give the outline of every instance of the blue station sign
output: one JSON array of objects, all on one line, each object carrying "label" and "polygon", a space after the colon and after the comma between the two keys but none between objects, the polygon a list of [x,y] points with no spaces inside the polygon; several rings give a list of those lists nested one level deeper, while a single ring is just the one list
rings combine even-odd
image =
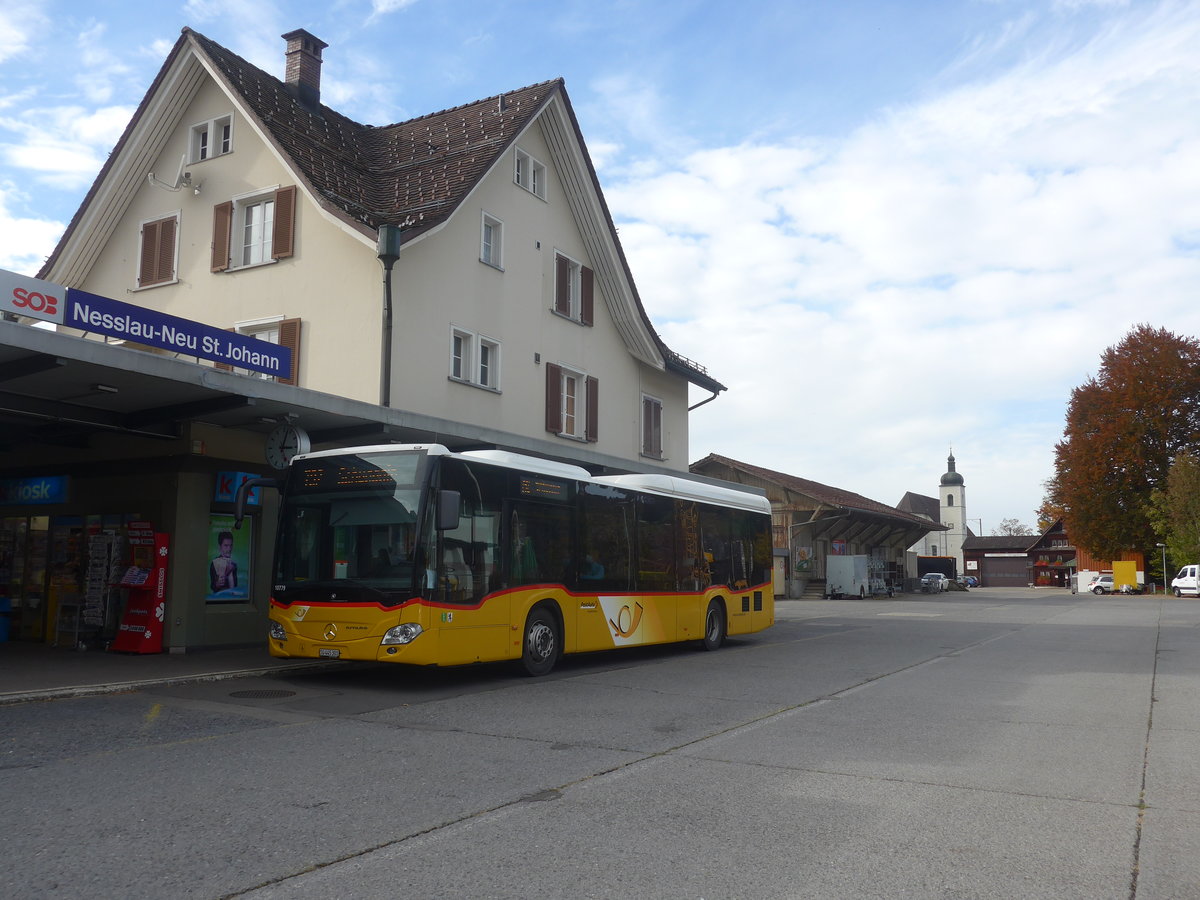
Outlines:
[{"label": "blue station sign", "polygon": [[0,309],[92,333],[185,354],[209,361],[285,378],[291,373],[291,348],[109,298],[0,270]]}]

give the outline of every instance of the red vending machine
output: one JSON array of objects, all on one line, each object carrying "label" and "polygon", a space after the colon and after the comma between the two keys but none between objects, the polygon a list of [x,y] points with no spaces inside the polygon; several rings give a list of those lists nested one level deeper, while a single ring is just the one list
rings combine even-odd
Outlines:
[{"label": "red vending machine", "polygon": [[127,569],[119,584],[127,590],[128,599],[115,639],[109,649],[113,651],[140,653],[159,653],[163,651],[164,626],[166,618],[165,591],[169,554],[168,534],[155,531],[149,522],[131,522],[128,527],[133,565]]}]

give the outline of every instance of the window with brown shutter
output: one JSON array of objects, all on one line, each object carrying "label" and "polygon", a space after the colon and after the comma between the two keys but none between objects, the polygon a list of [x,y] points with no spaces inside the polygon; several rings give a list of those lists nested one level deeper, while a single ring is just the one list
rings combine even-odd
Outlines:
[{"label": "window with brown shutter", "polygon": [[553,311],[583,325],[592,326],[594,319],[594,272],[586,266],[560,253],[555,253],[555,290]]},{"label": "window with brown shutter", "polygon": [[642,441],[641,454],[647,456],[658,459],[663,458],[662,445],[662,401],[647,395],[642,396]]},{"label": "window with brown shutter", "polygon": [[280,383],[295,385],[298,381],[300,357],[301,323],[300,318],[284,319],[279,324],[279,342],[281,346],[288,347],[291,351],[291,369],[287,376],[277,378]]},{"label": "window with brown shutter", "polygon": [[230,264],[230,243],[233,213],[233,201],[226,201],[214,206],[213,233],[211,264],[211,272],[218,272],[226,271]]},{"label": "window with brown shutter", "polygon": [[594,377],[586,377],[586,409],[585,440],[595,443],[598,439],[598,380]]},{"label": "window with brown shutter", "polygon": [[[211,272],[223,272],[295,256],[295,239],[297,187],[292,185],[258,195],[217,204],[214,209]],[[237,247],[232,246],[236,235]]]},{"label": "window with brown shutter", "polygon": [[574,371],[555,364],[546,363],[546,430],[559,435],[580,438],[590,442],[598,441],[598,379]]},{"label": "window with brown shutter", "polygon": [[583,325],[592,326],[594,319],[594,277],[593,270],[583,265],[580,270],[581,299],[580,316],[580,321]]},{"label": "window with brown shutter", "polygon": [[[291,352],[291,367],[287,375],[274,378],[278,383],[294,385],[298,383],[300,364],[301,340],[301,318],[290,318],[276,321],[267,326],[247,326],[225,329],[228,331],[248,336],[256,336],[289,348]],[[215,362],[214,367],[220,370],[233,371],[235,366]],[[259,373],[251,372],[252,377],[269,377]]]},{"label": "window with brown shutter", "polygon": [[278,259],[294,256],[294,241],[296,198],[297,187],[293,185],[280,188],[275,195],[275,202],[272,251],[273,258]]},{"label": "window with brown shutter", "polygon": [[560,366],[550,363],[546,363],[546,389],[545,424],[546,430],[556,434],[560,433],[562,428],[562,416],[561,412],[562,398],[562,370]]},{"label": "window with brown shutter", "polygon": [[571,313],[571,263],[569,259],[561,255],[556,255],[555,260],[556,271],[555,284],[555,300],[554,311],[569,317]]},{"label": "window with brown shutter", "polygon": [[177,216],[171,216],[142,224],[140,239],[138,286],[143,287],[176,281],[175,264],[176,252]]}]

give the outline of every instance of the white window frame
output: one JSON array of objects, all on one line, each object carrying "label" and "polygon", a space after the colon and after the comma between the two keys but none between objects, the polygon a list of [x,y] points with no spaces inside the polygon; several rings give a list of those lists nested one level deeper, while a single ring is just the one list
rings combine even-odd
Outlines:
[{"label": "white window frame", "polygon": [[518,147],[515,152],[514,163],[514,182],[528,192],[546,201],[546,192],[547,170],[546,166],[526,151]]},{"label": "white window frame", "polygon": [[450,367],[449,376],[452,380],[470,383],[469,374],[471,370],[471,353],[473,342],[473,335],[469,332],[452,327],[450,341]]},{"label": "white window frame", "polygon": [[189,163],[196,163],[232,152],[233,146],[233,120],[232,113],[190,126],[188,154]]},{"label": "white window frame", "polygon": [[[237,196],[232,198],[233,208],[230,230],[230,271],[245,269],[277,263],[273,255],[273,234],[274,208],[279,186],[275,186]],[[262,258],[251,262],[244,262],[246,250],[248,245],[245,238],[247,213],[252,209],[263,207],[269,202],[272,214],[270,222],[260,223],[260,234],[256,244],[262,254]]]},{"label": "white window frame", "polygon": [[[659,398],[643,392],[642,397],[640,414],[641,426],[641,440],[640,455],[650,458],[661,460],[666,458],[663,421],[664,405],[663,401]],[[645,411],[647,403],[651,404],[657,408],[658,430],[658,447],[657,451],[652,445],[652,435],[647,433],[645,425]]]},{"label": "white window frame", "polygon": [[477,377],[476,384],[482,388],[498,391],[500,382],[500,342],[481,336],[479,338],[477,363],[475,370]]},{"label": "white window frame", "polygon": [[481,334],[453,325],[450,331],[448,380],[498,393],[500,392],[501,342]]},{"label": "white window frame", "polygon": [[[276,345],[280,344],[280,331],[279,326],[287,317],[283,315],[277,315],[233,323],[233,328],[236,333],[245,336],[250,336]],[[236,371],[248,376],[270,381],[278,381],[276,377],[266,373],[248,369],[235,368]]]},{"label": "white window frame", "polygon": [[480,238],[480,254],[479,258],[482,263],[503,271],[503,221],[485,211],[482,211]]},{"label": "white window frame", "polygon": [[[561,366],[559,395],[561,428],[559,436],[582,441],[586,439],[587,415],[587,373],[577,369]],[[573,382],[575,390],[572,396],[568,391],[568,384]],[[573,412],[568,413],[568,408],[572,406],[573,400]],[[568,427],[568,417],[571,419],[572,427]]]}]

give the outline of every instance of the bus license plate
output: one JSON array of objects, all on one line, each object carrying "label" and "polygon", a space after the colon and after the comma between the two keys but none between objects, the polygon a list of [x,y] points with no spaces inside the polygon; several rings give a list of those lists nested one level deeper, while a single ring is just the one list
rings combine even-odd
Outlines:
[{"label": "bus license plate", "polygon": [[334,648],[319,648],[319,656],[323,658],[339,658],[341,653],[340,649]]}]

